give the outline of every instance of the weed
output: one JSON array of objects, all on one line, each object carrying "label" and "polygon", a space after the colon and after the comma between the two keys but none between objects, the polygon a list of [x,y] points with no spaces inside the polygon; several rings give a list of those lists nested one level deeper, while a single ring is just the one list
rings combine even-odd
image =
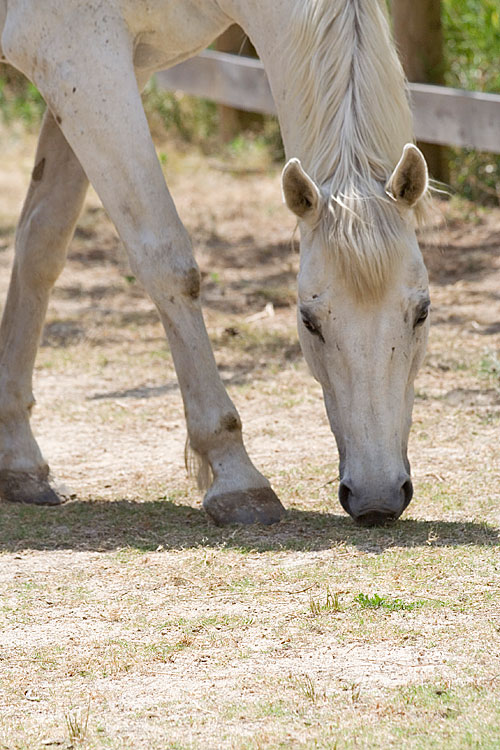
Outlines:
[{"label": "weed", "polygon": [[87,735],[90,710],[90,697],[85,709],[71,707],[64,715],[69,738],[71,744],[75,744],[82,743],[85,739]]},{"label": "weed", "polygon": [[296,676],[292,678],[295,686],[311,703],[316,703],[320,697],[316,689],[315,684],[313,680],[308,674],[301,676]]},{"label": "weed", "polygon": [[482,358],[479,367],[479,374],[484,378],[489,380],[491,384],[497,387],[500,387],[500,361],[499,354],[495,352],[486,352]]},{"label": "weed", "polygon": [[360,698],[361,692],[361,686],[357,683],[352,683],[350,690],[351,696],[351,702],[354,704],[358,703]]},{"label": "weed", "polygon": [[332,593],[327,587],[326,600],[326,609],[334,611],[341,611],[340,600],[340,595],[338,592]]},{"label": "weed", "polygon": [[315,616],[319,615],[323,611],[323,607],[320,602],[317,601],[311,598],[310,601],[309,605],[311,613]]},{"label": "weed", "polygon": [[327,588],[325,602],[318,601],[311,598],[309,605],[311,613],[315,616],[317,616],[326,611],[333,611],[337,612],[341,611],[340,596],[338,592],[331,592],[329,588]]},{"label": "weed", "polygon": [[423,605],[423,602],[417,601],[418,602],[407,603],[398,598],[394,599],[385,598],[377,594],[371,596],[361,593],[353,600],[364,608],[372,608],[376,609],[381,608],[391,611],[396,611],[401,610],[410,611]]}]

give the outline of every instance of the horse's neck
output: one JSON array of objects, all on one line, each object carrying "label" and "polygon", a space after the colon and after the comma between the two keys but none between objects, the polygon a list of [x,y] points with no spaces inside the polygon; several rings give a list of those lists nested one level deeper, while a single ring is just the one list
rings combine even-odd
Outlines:
[{"label": "horse's neck", "polygon": [[299,101],[289,95],[287,84],[287,71],[290,67],[289,53],[286,48],[286,42],[291,16],[297,4],[310,0],[247,0],[225,0],[221,4],[230,17],[241,26],[251,39],[265,67],[277,109],[287,156],[293,156],[300,153],[300,136],[294,125],[297,121],[295,114],[300,105]]},{"label": "horse's neck", "polygon": [[335,175],[340,188],[352,180],[352,174],[363,175],[364,181],[386,179],[401,156],[404,144],[413,138],[412,118],[405,91],[404,75],[391,40],[384,0],[239,0],[217,0],[226,6],[223,10],[247,31],[265,65],[278,111],[287,157],[298,157],[314,179],[321,184]]}]

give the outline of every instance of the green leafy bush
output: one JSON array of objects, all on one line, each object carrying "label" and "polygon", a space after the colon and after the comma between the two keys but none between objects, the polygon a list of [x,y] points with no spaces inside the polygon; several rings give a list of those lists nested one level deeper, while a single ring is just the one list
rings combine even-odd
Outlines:
[{"label": "green leafy bush", "polygon": [[[500,92],[500,7],[497,0],[442,0],[443,25],[445,42],[446,70],[446,84],[453,87],[486,92]],[[500,155],[477,152],[469,149],[450,149],[450,165],[451,183],[462,195],[471,200],[496,204],[500,203]]]},{"label": "green leafy bush", "polygon": [[445,36],[446,73],[447,85],[488,92],[500,92],[500,7],[497,0],[442,0],[443,27]]},{"label": "green leafy bush", "polygon": [[162,131],[173,132],[179,135],[188,143],[194,142],[199,143],[211,138],[217,133],[217,109],[215,104],[208,100],[169,92],[159,89],[153,77],[149,82],[143,95],[143,101],[152,132],[160,135]]},{"label": "green leafy bush", "polygon": [[0,111],[3,121],[8,124],[20,120],[29,128],[38,125],[45,108],[45,104],[43,99],[34,85],[28,81],[22,76],[12,70],[0,77]]}]

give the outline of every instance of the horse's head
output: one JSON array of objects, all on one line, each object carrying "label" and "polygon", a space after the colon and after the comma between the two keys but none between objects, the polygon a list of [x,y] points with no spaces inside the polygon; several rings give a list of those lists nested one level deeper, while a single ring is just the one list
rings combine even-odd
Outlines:
[{"label": "horse's head", "polygon": [[298,290],[298,327],[302,349],[313,374],[322,386],[329,420],[337,442],[340,458],[340,476],[339,499],[344,509],[358,522],[371,525],[398,518],[410,502],[413,492],[407,448],[414,394],[413,383],[424,355],[428,331],[429,292],[427,274],[415,235],[412,218],[416,205],[428,190],[427,169],[423,156],[415,146],[407,145],[400,160],[386,184],[373,182],[371,194],[350,185],[351,189],[337,191],[332,198],[332,184],[319,186],[308,176],[297,159],[289,161],[283,173],[283,191],[287,206],[298,216],[301,238],[301,257]]}]

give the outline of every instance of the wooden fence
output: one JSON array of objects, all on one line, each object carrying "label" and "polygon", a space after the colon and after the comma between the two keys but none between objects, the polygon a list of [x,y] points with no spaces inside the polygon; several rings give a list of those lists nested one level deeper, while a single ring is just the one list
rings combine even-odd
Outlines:
[{"label": "wooden fence", "polygon": [[[420,84],[410,84],[410,91],[416,138],[421,141],[458,147],[466,147],[500,154],[500,95],[466,91],[445,87]],[[276,114],[275,106],[265,71],[261,61],[225,53],[206,50],[201,54],[157,75],[158,85],[167,90],[177,90],[240,109],[268,114]]]}]

